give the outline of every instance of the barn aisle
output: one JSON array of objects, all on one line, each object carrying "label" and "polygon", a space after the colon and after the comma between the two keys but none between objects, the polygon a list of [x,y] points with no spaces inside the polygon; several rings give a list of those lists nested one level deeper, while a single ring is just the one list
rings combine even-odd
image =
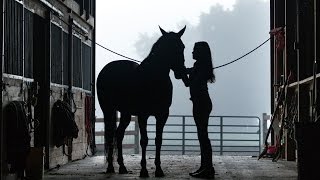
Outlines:
[{"label": "barn aisle", "polygon": [[[235,179],[240,180],[246,180],[250,179],[255,180],[273,179],[282,180],[292,180],[297,179],[297,166],[296,162],[280,160],[278,162],[274,162],[270,159],[262,159],[258,161],[256,157],[244,156],[214,156],[213,160],[216,171],[216,179],[221,180]],[[131,179],[146,179],[139,177],[141,155],[125,155],[124,157],[127,168],[131,173],[123,175],[118,174],[108,175],[104,173],[106,168],[104,161],[104,156],[100,156],[88,157],[82,160],[75,161],[66,165],[59,167],[61,168],[45,172],[44,178],[45,180],[68,179],[72,180],[87,179],[114,179],[118,180]],[[198,166],[200,162],[200,156],[183,155],[164,155],[162,158],[162,167],[166,175],[163,179],[197,179],[189,176],[188,173],[195,170]],[[154,165],[154,156],[149,155],[147,161],[150,178],[147,179],[160,179],[154,177],[155,166]],[[118,171],[118,166],[115,162],[115,170]]]}]

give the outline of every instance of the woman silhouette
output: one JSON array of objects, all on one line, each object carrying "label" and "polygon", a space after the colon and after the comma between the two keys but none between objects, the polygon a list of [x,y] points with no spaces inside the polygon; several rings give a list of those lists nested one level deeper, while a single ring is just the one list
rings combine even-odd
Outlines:
[{"label": "woman silhouette", "polygon": [[183,80],[186,86],[189,86],[190,90],[191,100],[193,104],[193,115],[197,129],[198,141],[199,139],[201,154],[201,166],[197,171],[190,173],[189,172],[190,176],[201,178],[214,178],[215,172],[212,161],[212,151],[211,142],[208,136],[208,126],[209,116],[212,110],[212,102],[208,92],[208,88],[207,83],[215,83],[215,76],[213,72],[212,58],[210,48],[207,42],[202,41],[195,43],[192,54],[193,54],[193,58],[196,62],[194,64],[192,68],[187,68],[187,74],[189,74],[189,79],[187,76]]}]

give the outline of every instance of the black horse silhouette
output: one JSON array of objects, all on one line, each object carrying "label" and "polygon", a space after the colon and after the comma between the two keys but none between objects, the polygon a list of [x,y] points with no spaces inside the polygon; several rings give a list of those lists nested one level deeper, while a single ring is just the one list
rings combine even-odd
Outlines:
[{"label": "black horse silhouette", "polygon": [[[181,38],[186,28],[181,29],[178,33],[165,31],[160,27],[162,35],[153,46],[149,55],[139,64],[132,61],[124,60],[120,60],[111,62],[104,67],[99,74],[97,80],[97,90],[98,100],[104,115],[105,133],[105,152],[108,164],[107,173],[115,173],[113,163],[113,149],[114,137],[117,143],[119,171],[120,174],[128,173],[123,161],[122,150],[122,142],[124,137],[124,133],[131,120],[131,115],[137,115],[141,137],[140,143],[142,150],[141,168],[140,177],[149,177],[146,167],[146,148],[148,144],[147,127],[147,121],[150,115],[156,117],[156,136],[155,140],[156,150],[155,166],[156,164],[155,176],[160,177],[164,176],[161,166],[160,154],[162,142],[162,137],[163,129],[169,115],[169,108],[172,102],[172,83],[169,75],[170,69],[174,71],[174,75],[176,79],[181,79],[185,74],[186,69],[184,63],[184,45]],[[121,115],[118,128],[116,124],[116,111],[119,111]]]}]

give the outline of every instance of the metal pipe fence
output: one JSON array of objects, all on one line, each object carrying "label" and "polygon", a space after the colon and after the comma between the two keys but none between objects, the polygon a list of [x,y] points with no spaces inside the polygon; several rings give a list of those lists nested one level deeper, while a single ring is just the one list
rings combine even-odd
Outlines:
[{"label": "metal pipe fence", "polygon": [[[213,152],[216,155],[241,155],[258,156],[261,151],[261,138],[262,134],[261,127],[261,119],[257,116],[210,116],[208,127],[208,134],[211,141]],[[170,115],[163,131],[163,140],[161,152],[163,154],[180,154],[184,155],[188,154],[195,155],[200,155],[200,147],[197,136],[197,130],[192,116],[188,115]],[[134,153],[139,153],[139,131],[136,117],[132,121],[127,129],[126,136],[131,136],[124,139],[124,148],[134,149]],[[147,126],[149,140],[147,150],[150,155],[155,152],[156,121],[154,117],[150,117],[148,121],[148,128]],[[96,132],[96,136],[103,136],[103,131]],[[102,145],[101,149],[103,150],[103,141],[97,142],[98,147]],[[99,120],[96,122],[104,122]]]}]

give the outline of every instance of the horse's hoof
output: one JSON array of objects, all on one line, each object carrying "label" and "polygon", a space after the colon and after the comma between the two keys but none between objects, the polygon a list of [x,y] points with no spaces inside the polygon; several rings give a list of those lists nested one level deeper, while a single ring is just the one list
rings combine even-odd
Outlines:
[{"label": "horse's hoof", "polygon": [[115,173],[114,167],[112,166],[108,166],[107,169],[106,173]]},{"label": "horse's hoof", "polygon": [[141,169],[140,173],[140,177],[149,177],[149,175],[147,169]]},{"label": "horse's hoof", "polygon": [[128,174],[128,172],[125,166],[120,166],[119,169],[119,174]]},{"label": "horse's hoof", "polygon": [[155,177],[164,177],[164,173],[162,169],[160,168],[156,168],[155,175]]}]

